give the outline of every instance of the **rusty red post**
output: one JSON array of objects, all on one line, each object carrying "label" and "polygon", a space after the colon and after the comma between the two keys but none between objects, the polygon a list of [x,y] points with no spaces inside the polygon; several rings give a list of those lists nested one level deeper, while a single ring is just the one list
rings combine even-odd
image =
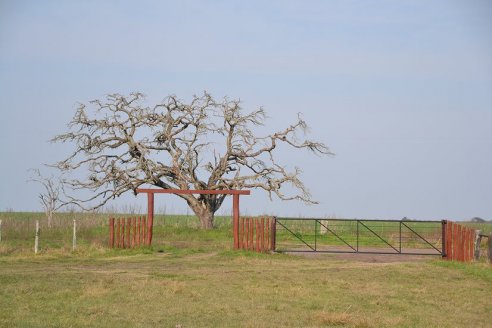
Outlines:
[{"label": "rusty red post", "polygon": [[234,249],[238,249],[239,247],[239,236],[238,232],[239,226],[239,194],[234,194],[233,197],[233,227],[234,245]]},{"label": "rusty red post", "polygon": [[114,248],[114,218],[110,218],[109,221],[109,246],[110,248]]},{"label": "rusty red post", "polygon": [[154,207],[154,194],[155,193],[151,192],[147,194],[148,196],[148,207],[147,236],[147,240],[148,246],[151,246],[152,240],[153,225]]}]

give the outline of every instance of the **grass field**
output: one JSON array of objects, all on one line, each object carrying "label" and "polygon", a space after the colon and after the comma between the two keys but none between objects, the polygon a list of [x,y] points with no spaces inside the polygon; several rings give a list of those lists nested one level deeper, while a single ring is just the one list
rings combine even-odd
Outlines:
[{"label": "grass field", "polygon": [[[180,216],[157,217],[153,247],[133,250],[110,250],[105,247],[107,215],[88,215],[80,225],[78,249],[71,253],[71,234],[69,222],[73,219],[66,214],[51,231],[43,227],[40,254],[33,255],[31,233],[25,237],[21,224],[5,223],[0,250],[0,327],[207,327],[448,327],[488,327],[492,321],[490,294],[492,287],[492,267],[485,263],[464,264],[431,259],[417,262],[367,263],[354,260],[340,260],[330,254],[311,258],[279,254],[259,254],[232,250],[232,237],[229,218],[219,218],[219,228],[211,231],[198,230],[194,219]],[[0,218],[5,222],[35,220],[27,214],[4,214]]]}]

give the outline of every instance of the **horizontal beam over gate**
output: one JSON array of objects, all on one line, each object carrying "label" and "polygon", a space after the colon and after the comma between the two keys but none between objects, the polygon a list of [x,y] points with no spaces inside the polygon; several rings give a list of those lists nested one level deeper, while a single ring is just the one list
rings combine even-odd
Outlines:
[{"label": "horizontal beam over gate", "polygon": [[135,191],[138,193],[153,193],[176,194],[217,194],[238,195],[250,195],[250,190],[190,190],[168,189],[142,189],[140,188]]}]

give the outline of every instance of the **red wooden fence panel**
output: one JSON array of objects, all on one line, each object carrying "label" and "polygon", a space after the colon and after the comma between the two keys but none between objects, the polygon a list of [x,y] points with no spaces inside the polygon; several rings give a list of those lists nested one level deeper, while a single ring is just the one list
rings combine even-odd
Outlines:
[{"label": "red wooden fence panel", "polygon": [[110,248],[134,248],[146,244],[146,217],[142,216],[138,217],[123,218],[109,218],[109,237],[108,244]]},{"label": "red wooden fence panel", "polygon": [[461,225],[451,221],[447,221],[446,224],[445,234],[446,260],[453,260],[463,262],[472,262],[474,258],[474,253],[475,233],[474,229],[467,227]]},{"label": "red wooden fence panel", "polygon": [[273,235],[272,228],[272,224],[274,221],[268,217],[259,217],[255,218],[247,217],[240,217],[237,225],[238,245],[238,249],[243,249],[258,252],[267,252],[271,250],[272,240]]}]

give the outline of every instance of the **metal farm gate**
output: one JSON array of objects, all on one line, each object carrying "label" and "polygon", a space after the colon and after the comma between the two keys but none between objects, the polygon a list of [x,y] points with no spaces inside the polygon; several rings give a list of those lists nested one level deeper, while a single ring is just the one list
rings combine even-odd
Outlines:
[{"label": "metal farm gate", "polygon": [[446,221],[414,221],[392,220],[361,220],[298,218],[284,218],[276,217],[276,242],[275,251],[282,252],[309,252],[342,253],[391,254],[426,255],[434,255],[445,256],[445,229]]}]

